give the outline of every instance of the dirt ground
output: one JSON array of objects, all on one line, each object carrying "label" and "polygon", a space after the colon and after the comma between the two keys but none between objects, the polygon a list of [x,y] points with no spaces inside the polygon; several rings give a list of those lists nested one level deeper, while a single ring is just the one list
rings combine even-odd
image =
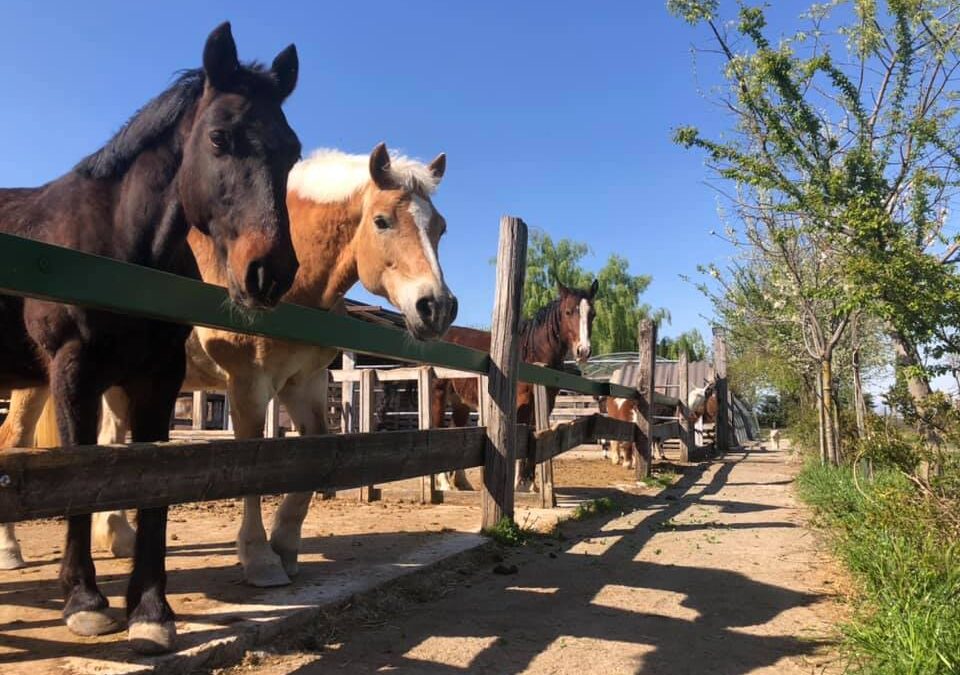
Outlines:
[{"label": "dirt ground", "polygon": [[689,471],[682,480],[653,499],[612,489],[600,491],[621,502],[619,512],[561,525],[561,539],[540,538],[522,548],[507,550],[500,565],[517,572],[504,575],[491,572],[499,560],[481,555],[453,570],[445,570],[324,621],[273,651],[249,654],[245,663],[224,674],[313,675],[329,672],[370,673],[698,673],[840,673],[844,666],[833,651],[837,623],[842,617],[841,574],[805,523],[808,514],[798,506],[791,484],[799,466],[787,453],[756,448]]},{"label": "dirt ground", "polygon": [[[831,651],[840,578],[811,533],[803,527],[805,514],[797,505],[790,485],[797,468],[787,454],[754,449],[713,463],[688,467],[681,481],[668,490],[635,486],[627,471],[597,460],[597,453],[579,453],[556,463],[555,473],[561,505],[607,495],[618,503],[616,512],[562,525],[559,537],[538,537],[523,547],[496,552],[489,547],[454,558],[451,563],[331,607],[322,620],[271,641],[267,651],[254,652],[227,674],[312,675],[323,672],[496,673],[662,673],[809,673],[841,669]],[[267,620],[304,584],[339,586],[348,593],[355,570],[394,567],[436,542],[477,531],[478,507],[470,505],[425,506],[386,502],[365,505],[340,499],[314,502],[306,525],[302,575],[293,587],[259,595],[242,584],[232,544],[240,516],[239,502],[227,501],[173,508],[169,530],[169,589],[183,643],[189,648],[224,637],[234,623]],[[62,548],[63,523],[47,521],[22,524],[17,532],[30,565],[24,570],[0,573],[0,672],[12,675],[70,671],[79,656],[89,665],[75,672],[123,672],[128,653],[119,634],[92,640],[75,639],[60,624],[56,566]],[[129,562],[98,553],[96,559],[102,589],[119,608]],[[571,511],[526,509],[517,514],[520,522],[546,532]]]}]

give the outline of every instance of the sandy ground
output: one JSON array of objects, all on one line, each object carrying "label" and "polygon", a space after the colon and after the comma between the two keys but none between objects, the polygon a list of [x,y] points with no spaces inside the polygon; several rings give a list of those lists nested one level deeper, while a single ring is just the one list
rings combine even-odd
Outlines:
[{"label": "sandy ground", "polygon": [[[838,613],[835,569],[804,525],[805,516],[793,497],[791,482],[797,468],[787,454],[755,450],[691,468],[676,486],[657,495],[658,489],[634,485],[628,472],[580,452],[556,464],[560,503],[570,505],[604,495],[617,501],[617,512],[561,525],[560,536],[535,537],[527,546],[499,551],[488,547],[374,592],[338,601],[307,629],[271,642],[265,652],[250,652],[243,664],[224,672],[311,675],[323,672],[494,673],[662,673],[809,673],[839,668],[829,648]],[[429,506],[384,502],[366,505],[340,499],[315,502],[307,521],[303,570],[295,585],[266,595],[243,586],[232,546],[241,506],[231,501],[176,507],[170,515],[169,594],[187,647],[228,634],[234,624],[269,619],[303,586],[340,586],[349,591],[352,576],[394,565],[436,542],[476,531],[480,514],[476,506]],[[46,521],[23,524],[18,531],[30,567],[0,574],[0,672],[7,675],[61,672],[79,658],[106,666],[85,667],[75,672],[122,672],[128,655],[122,634],[89,640],[75,638],[60,624],[56,572],[63,539],[63,523]],[[129,562],[96,555],[101,588],[119,608]],[[523,509],[517,521],[546,532],[571,511]]]},{"label": "sandy ground", "polygon": [[[502,562],[483,553],[454,570],[446,569],[344,611],[270,651],[249,654],[245,663],[225,674],[310,675],[331,672],[366,673],[685,673],[808,673],[841,672],[844,666],[832,650],[842,609],[838,588],[844,581],[812,533],[805,528],[807,513],[798,506],[791,484],[798,468],[787,452],[770,452],[757,448],[689,471],[679,483],[654,498],[629,495],[615,489],[599,490],[620,502],[619,512],[561,525],[561,538],[538,538],[523,548],[504,550]],[[506,575],[492,573],[496,564],[518,570]]]}]

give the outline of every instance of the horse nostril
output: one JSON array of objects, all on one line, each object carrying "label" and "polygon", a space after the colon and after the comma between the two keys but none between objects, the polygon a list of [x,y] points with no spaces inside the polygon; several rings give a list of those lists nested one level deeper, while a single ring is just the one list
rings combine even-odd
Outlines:
[{"label": "horse nostril", "polygon": [[246,291],[251,295],[260,298],[264,298],[275,283],[269,276],[265,261],[261,259],[251,262],[248,267],[245,282]]},{"label": "horse nostril", "polygon": [[451,324],[456,320],[458,312],[458,300],[454,295],[452,298],[450,312],[450,318],[449,320]]},{"label": "horse nostril", "polygon": [[416,309],[419,316],[424,323],[431,323],[436,307],[436,301],[430,297],[421,297],[415,304]]}]

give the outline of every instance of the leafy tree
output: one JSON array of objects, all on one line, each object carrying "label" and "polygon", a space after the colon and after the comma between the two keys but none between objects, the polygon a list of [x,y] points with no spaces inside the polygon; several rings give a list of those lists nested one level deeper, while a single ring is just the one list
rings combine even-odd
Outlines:
[{"label": "leafy tree", "polygon": [[659,340],[657,347],[657,356],[667,359],[679,359],[681,354],[686,353],[688,361],[701,361],[707,358],[707,346],[701,334],[696,328],[681,334],[674,338],[665,336]]},{"label": "leafy tree", "polygon": [[[948,265],[959,247],[945,233],[945,213],[960,182],[960,127],[957,123],[955,74],[960,63],[960,35],[957,3],[952,0],[841,0],[813,5],[803,17],[809,26],[775,43],[769,38],[764,8],[740,5],[736,23],[719,21],[720,3],[714,0],[668,0],[669,9],[688,22],[706,26],[724,62],[722,103],[733,119],[733,132],[718,140],[709,138],[693,127],[680,127],[674,135],[678,144],[703,149],[716,176],[737,186],[733,198],[739,219],[756,218],[766,231],[767,246],[782,247],[780,232],[787,229],[786,242],[805,241],[834,281],[814,287],[794,278],[794,310],[808,316],[799,336],[820,361],[824,398],[831,393],[833,353],[855,316],[876,317],[884,322],[915,402],[931,393],[922,352],[935,359],[960,348],[953,326],[960,325],[960,281]],[[814,329],[817,324],[828,328],[820,338]]]}]

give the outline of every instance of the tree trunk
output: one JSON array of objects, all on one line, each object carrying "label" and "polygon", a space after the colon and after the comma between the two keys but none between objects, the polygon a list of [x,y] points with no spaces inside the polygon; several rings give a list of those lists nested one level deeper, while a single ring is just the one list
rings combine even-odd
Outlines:
[{"label": "tree trunk", "polygon": [[907,379],[908,391],[916,406],[920,409],[924,399],[932,393],[928,378],[916,374],[915,370],[921,363],[915,346],[897,331],[893,331],[890,336],[894,344],[897,367],[908,374]]},{"label": "tree trunk", "polygon": [[828,458],[826,440],[826,432],[827,426],[824,414],[823,395],[822,379],[818,373],[816,388],[816,405],[818,413],[819,429],[819,444],[821,464],[826,465],[828,462]]},{"label": "tree trunk", "polygon": [[852,357],[853,381],[854,403],[858,437],[862,440],[866,434],[866,407],[863,390],[860,366],[860,352],[858,346],[853,350]]},{"label": "tree trunk", "polygon": [[823,421],[825,444],[825,453],[827,461],[834,465],[838,465],[837,439],[833,409],[832,374],[832,359],[828,357],[821,360],[821,417]]}]

